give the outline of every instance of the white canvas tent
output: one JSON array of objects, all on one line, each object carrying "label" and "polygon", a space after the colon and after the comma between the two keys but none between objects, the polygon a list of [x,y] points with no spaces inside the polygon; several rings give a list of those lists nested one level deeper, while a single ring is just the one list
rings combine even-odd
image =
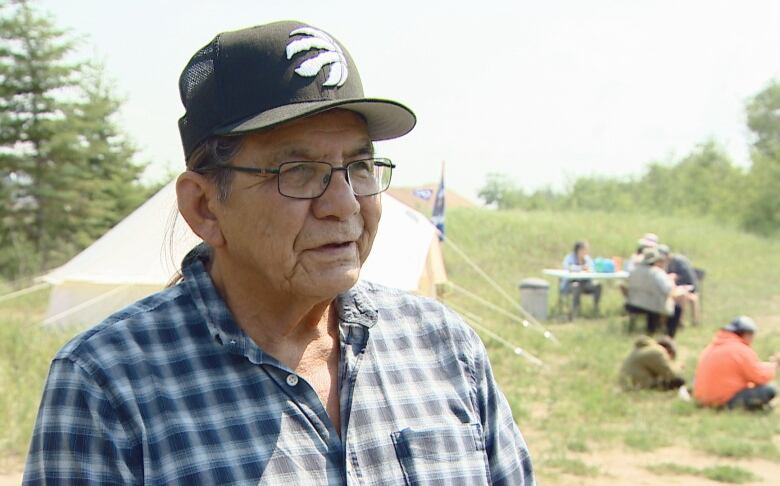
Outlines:
[{"label": "white canvas tent", "polygon": [[[111,313],[140,298],[164,287],[176,272],[182,259],[199,241],[175,209],[175,187],[173,182],[166,186],[103,236],[64,265],[44,276],[43,280],[53,285],[47,316],[45,323],[58,325],[96,323]],[[372,252],[361,273],[361,278],[389,286],[418,292],[427,295],[435,295],[435,285],[446,280],[441,252],[435,229],[424,216],[388,195],[383,194],[383,214]]]}]

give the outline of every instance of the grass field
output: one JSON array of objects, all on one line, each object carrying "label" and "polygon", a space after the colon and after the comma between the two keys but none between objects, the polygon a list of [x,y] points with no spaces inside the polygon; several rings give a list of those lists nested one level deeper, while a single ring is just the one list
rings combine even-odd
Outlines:
[{"label": "grass field", "polygon": [[[620,291],[606,286],[601,319],[584,318],[570,324],[547,324],[560,341],[559,345],[452,290],[442,300],[482,316],[492,330],[540,357],[546,365],[539,370],[483,333],[495,372],[510,402],[533,453],[540,477],[546,483],[554,482],[557,474],[579,476],[585,484],[589,477],[610,474],[590,464],[588,458],[610,451],[636,454],[666,448],[681,447],[726,460],[761,459],[780,463],[780,422],[776,412],[768,415],[730,414],[704,410],[678,399],[675,393],[623,393],[616,388],[617,368],[633,346],[634,337],[626,334]],[[670,218],[625,216],[601,213],[494,212],[477,209],[462,209],[448,213],[448,234],[453,242],[512,295],[519,295],[517,284],[524,277],[540,277],[542,268],[557,267],[576,239],[589,239],[593,256],[628,255],[640,235],[652,231],[707,271],[703,293],[704,325],[686,328],[678,334],[678,344],[689,380],[692,376],[698,355],[711,338],[716,329],[738,314],[758,316],[780,315],[780,283],[775,274],[780,265],[780,243],[748,235],[713,223]],[[444,245],[449,279],[508,310],[512,308],[452,249]],[[759,335],[754,346],[764,358],[780,348],[780,326],[768,325]],[[710,478],[753,477],[715,468],[698,468],[699,476]],[[586,316],[592,302],[584,296],[583,305]],[[555,299],[555,282],[551,281],[551,305]]]},{"label": "grass field", "polygon": [[[596,459],[617,453],[627,457],[646,457],[659,451],[688,451],[705,464],[665,460],[639,468],[662,483],[671,477],[728,482],[772,481],[743,464],[754,460],[780,464],[780,423],[777,412],[761,415],[713,412],[679,400],[674,393],[622,393],[615,384],[618,365],[631,348],[635,337],[625,334],[619,291],[607,286],[600,319],[586,318],[565,324],[547,324],[561,344],[554,343],[497,312],[484,307],[451,288],[443,295],[443,301],[481,316],[483,325],[541,358],[546,365],[537,369],[483,332],[494,370],[529,443],[541,484],[601,484],[614,473]],[[685,364],[688,377],[692,375],[698,354],[718,327],[740,313],[761,317],[780,315],[780,242],[754,237],[714,223],[668,218],[591,213],[500,212],[482,209],[459,209],[448,212],[447,230],[449,238],[514,297],[521,278],[540,277],[542,268],[557,267],[576,239],[589,239],[594,256],[628,255],[639,236],[651,230],[707,271],[704,287],[704,324],[698,327],[685,327],[678,335],[681,359]],[[48,364],[55,351],[74,331],[44,331],[32,324],[41,321],[48,293],[40,292],[9,303],[0,303],[0,457],[25,454]],[[445,256],[450,280],[511,312],[512,308],[446,243]],[[756,341],[756,349],[764,358],[780,348],[780,317],[773,324],[766,324]],[[584,313],[589,313],[590,299],[584,298]]]},{"label": "grass field", "polygon": [[35,324],[43,320],[48,298],[48,291],[41,291],[21,297],[11,302],[0,304],[0,455],[24,455],[28,446],[32,425],[35,419],[43,385],[52,358],[59,347],[72,335],[73,331],[45,330]]}]

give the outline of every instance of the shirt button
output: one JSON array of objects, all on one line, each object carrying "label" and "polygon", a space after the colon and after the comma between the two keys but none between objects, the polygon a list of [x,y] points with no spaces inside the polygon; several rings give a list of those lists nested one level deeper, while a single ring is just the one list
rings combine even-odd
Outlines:
[{"label": "shirt button", "polygon": [[298,376],[294,374],[291,374],[287,376],[286,381],[289,386],[296,386],[298,382]]}]

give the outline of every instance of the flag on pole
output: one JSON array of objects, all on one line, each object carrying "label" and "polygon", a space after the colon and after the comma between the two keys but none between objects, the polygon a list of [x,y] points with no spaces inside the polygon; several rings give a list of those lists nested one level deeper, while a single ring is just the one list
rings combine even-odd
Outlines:
[{"label": "flag on pole", "polygon": [[420,188],[418,189],[414,189],[413,191],[413,195],[418,198],[423,200],[426,201],[430,200],[433,195],[433,191],[432,189],[424,188]]},{"label": "flag on pole", "polygon": [[440,232],[439,237],[440,241],[444,241],[445,223],[445,197],[444,174],[444,162],[442,162],[442,169],[440,182],[436,193],[433,211],[432,214],[431,221]]}]

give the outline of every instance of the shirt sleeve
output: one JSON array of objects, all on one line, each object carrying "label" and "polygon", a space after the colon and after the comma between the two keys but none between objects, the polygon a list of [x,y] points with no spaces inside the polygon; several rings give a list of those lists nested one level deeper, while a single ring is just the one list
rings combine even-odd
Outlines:
[{"label": "shirt sleeve", "polygon": [[698,288],[698,279],[695,270],[689,262],[683,259],[680,266],[680,272],[683,276],[683,281],[690,285],[694,285],[694,288]]},{"label": "shirt sleeve", "polygon": [[526,444],[513,418],[509,404],[495,381],[485,347],[475,335],[475,366],[478,403],[481,416],[481,421],[486,440],[486,448],[492,485],[533,485],[535,481],[530,455]]},{"label": "shirt sleeve", "polygon": [[748,381],[757,385],[763,385],[768,383],[774,379],[776,372],[776,368],[774,364],[760,361],[755,351],[751,348],[747,347],[747,349],[740,355],[741,367],[744,378]]},{"label": "shirt sleeve", "polygon": [[565,270],[569,270],[571,265],[575,262],[574,261],[571,254],[567,254],[564,258],[562,262],[562,268]]},{"label": "shirt sleeve", "polygon": [[52,363],[40,406],[27,459],[23,481],[23,485],[68,484],[110,485],[119,484],[139,484],[143,482],[142,456],[135,440],[128,433],[102,387],[80,366],[69,359],[57,359]]}]

